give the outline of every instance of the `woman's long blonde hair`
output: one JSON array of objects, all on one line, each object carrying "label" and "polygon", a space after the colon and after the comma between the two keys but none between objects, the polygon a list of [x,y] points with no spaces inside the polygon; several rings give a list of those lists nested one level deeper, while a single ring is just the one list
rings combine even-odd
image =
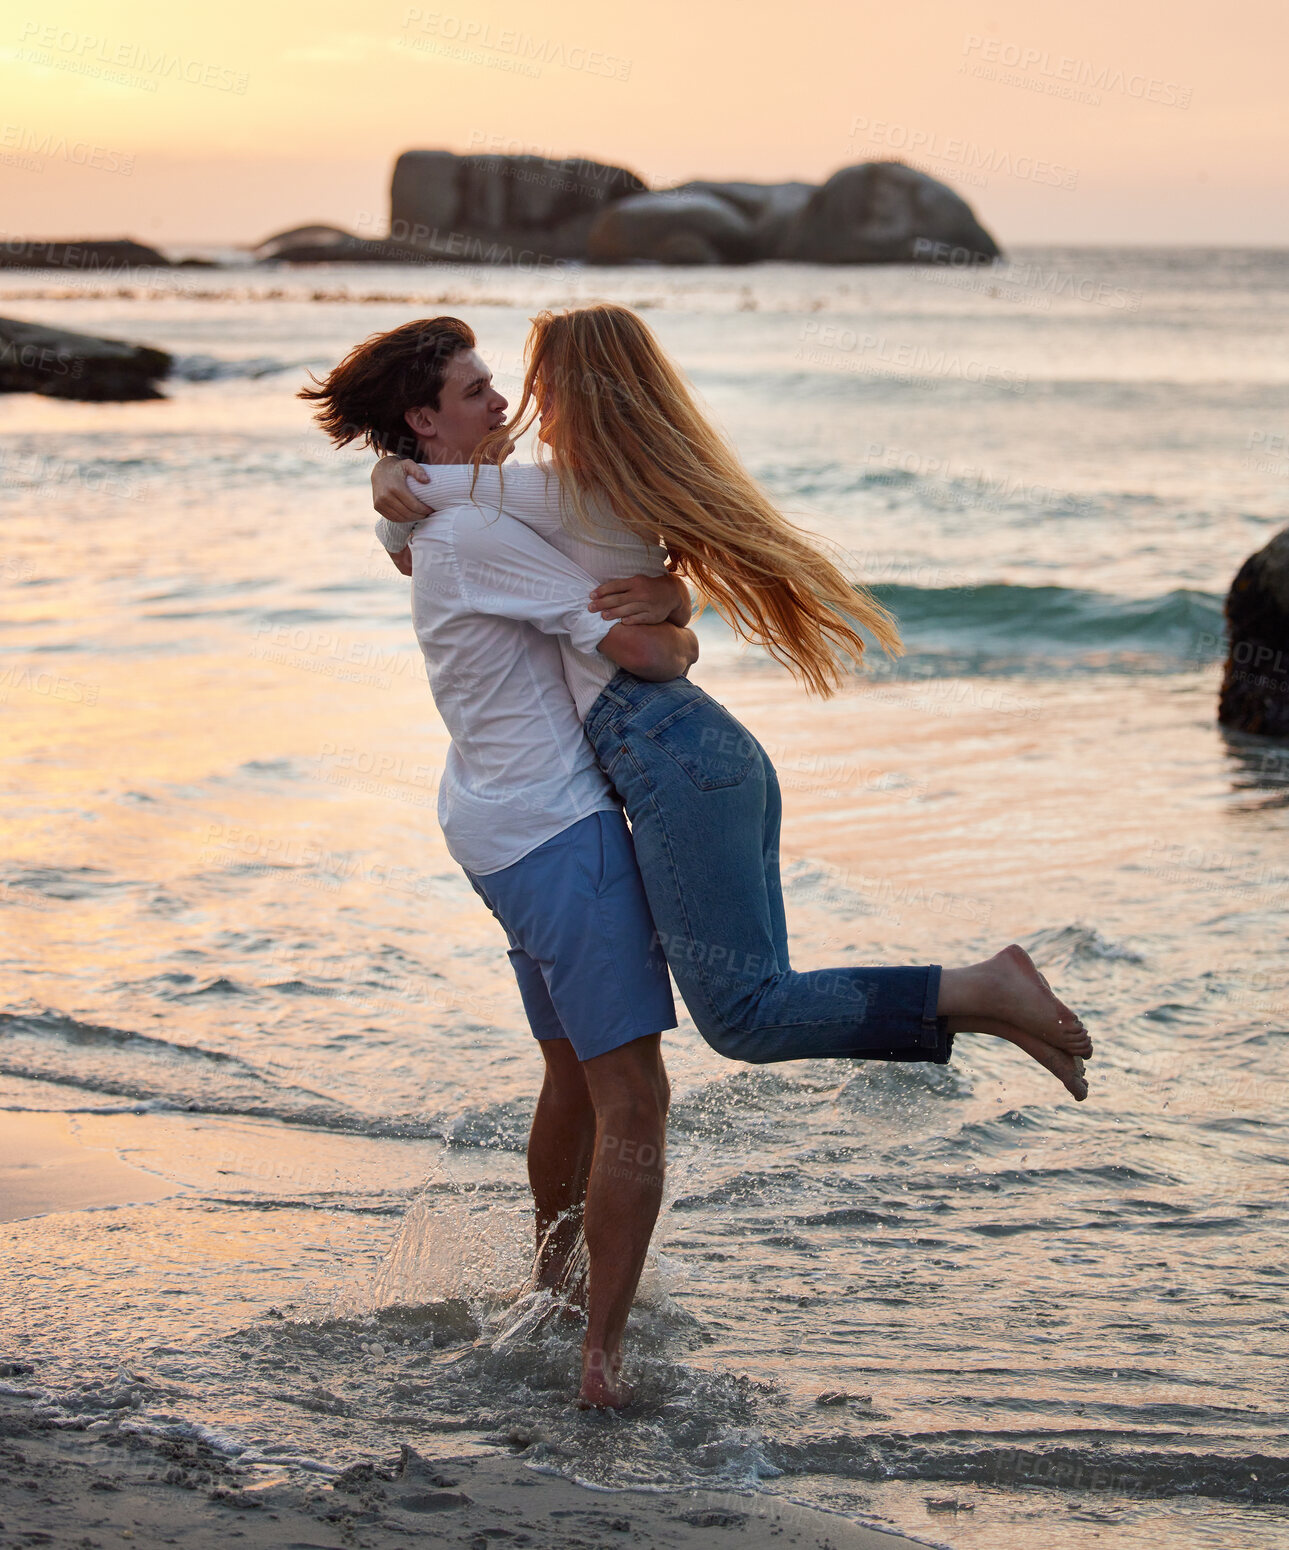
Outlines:
[{"label": "woman's long blonde hair", "polygon": [[550,448],[574,516],[591,524],[590,502],[605,503],[639,538],[667,546],[670,564],[743,638],[760,644],[813,692],[828,697],[845,682],[848,658],[858,663],[866,649],[861,624],[891,657],[903,652],[895,619],[872,595],[848,580],[814,537],[784,518],[745,470],[735,452],[699,410],[687,386],[642,319],[622,305],[601,304],[557,314],[546,310],[535,318],[526,346],[526,368],[520,404],[508,425],[490,434],[475,453],[474,464],[496,460],[503,443],[520,435],[541,415],[540,440]]}]

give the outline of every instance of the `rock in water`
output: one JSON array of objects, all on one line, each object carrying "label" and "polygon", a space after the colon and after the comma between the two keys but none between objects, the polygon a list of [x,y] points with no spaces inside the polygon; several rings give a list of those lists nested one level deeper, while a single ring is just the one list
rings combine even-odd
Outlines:
[{"label": "rock in water", "polygon": [[257,245],[252,251],[257,262],[310,264],[329,263],[427,263],[439,260],[443,256],[388,239],[367,239],[338,228],[322,225],[309,225],[276,234]]},{"label": "rock in water", "polygon": [[1239,731],[1278,738],[1289,738],[1289,527],[1245,561],[1232,583],[1225,605],[1229,644],[1219,703],[1219,722]]},{"label": "rock in water", "polygon": [[587,258],[596,264],[647,261],[674,264],[714,264],[747,262],[758,256],[750,220],[736,205],[717,194],[681,189],[657,193],[643,193],[620,200],[603,212],[589,232]]},{"label": "rock in water", "polygon": [[110,277],[140,266],[171,268],[170,260],[154,249],[130,239],[59,241],[42,241],[26,239],[12,239],[0,243],[0,268],[57,269]]},{"label": "rock in water", "polygon": [[580,158],[554,159],[528,155],[481,154],[460,156],[446,151],[407,151],[398,158],[392,179],[390,239],[452,258],[489,262],[516,262],[516,256],[498,258],[505,248],[550,257],[577,258],[584,256],[589,228],[604,208],[629,195],[644,192],[645,184],[629,170]]},{"label": "rock in water", "polygon": [[593,262],[735,263],[764,260],[829,263],[972,262],[997,258],[1001,252],[964,200],[944,184],[896,161],[844,167],[822,185],[692,182],[674,190],[628,197],[604,210],[590,231],[587,257]]},{"label": "rock in water", "polygon": [[899,162],[872,162],[841,169],[823,184],[693,181],[668,190],[650,190],[627,169],[578,158],[558,160],[518,155],[458,155],[447,150],[403,152],[393,172],[390,231],[377,239],[323,227],[301,228],[271,238],[256,251],[259,258],[294,262],[369,261],[485,263],[530,267],[568,260],[596,263],[739,264],[762,260],[818,263],[985,262],[1001,256],[998,246],[963,199],[945,184]]},{"label": "rock in water", "polygon": [[116,340],[98,338],[38,324],[0,318],[0,392],[29,392],[51,397],[93,401],[131,401],[163,398],[155,383],[169,373],[172,357],[160,350]]},{"label": "rock in water", "polygon": [[718,196],[737,208],[751,225],[754,245],[759,256],[776,257],[785,242],[788,230],[798,218],[818,186],[803,182],[771,184],[736,182],[695,181],[679,186],[677,193],[705,193]]},{"label": "rock in water", "polygon": [[965,255],[985,261],[1000,257],[1000,249],[963,199],[943,183],[898,161],[864,163],[839,170],[814,192],[796,220],[789,227],[777,257],[787,260],[830,263],[898,263]]}]

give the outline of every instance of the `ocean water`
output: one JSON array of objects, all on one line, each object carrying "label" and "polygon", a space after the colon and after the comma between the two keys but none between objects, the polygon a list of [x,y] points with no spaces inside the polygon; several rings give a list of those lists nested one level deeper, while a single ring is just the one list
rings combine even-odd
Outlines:
[{"label": "ocean water", "polygon": [[[993,271],[767,268],[744,271],[216,270],[136,277],[4,275],[0,312],[165,346],[181,363],[165,402],[125,406],[0,398],[0,714],[6,731],[0,867],[0,1113],[66,1113],[78,1139],[161,1179],[165,1199],[2,1224],[1,1381],[65,1423],[201,1431],[264,1474],[323,1473],[408,1442],[430,1455],[499,1447],[591,1483],[771,1490],[960,1547],[1279,1545],[1289,1536],[1286,1196],[1289,1179],[1289,750],[1216,727],[1223,594],[1240,562],[1289,521],[1289,254],[1262,251],[1026,250]],[[433,809],[445,745],[408,623],[406,587],[371,538],[364,454],[329,452],[292,394],[362,336],[444,310],[470,320],[504,390],[516,387],[529,315],[594,296],[639,306],[782,507],[827,539],[900,615],[909,649],[822,704],[706,618],[696,679],[731,706],[775,755],[785,792],[784,867],[796,962],[969,962],[1018,939],[1092,1027],[1091,1099],[1081,1106],[1010,1045],[962,1036],[951,1067],[734,1066],[708,1051],[687,1020],[664,1041],[674,1086],[668,1194],[628,1340],[641,1401],[628,1416],[583,1416],[570,1405],[577,1346],[523,1290],[530,1235],[523,1151],[539,1069],[495,926],[445,852]]]}]

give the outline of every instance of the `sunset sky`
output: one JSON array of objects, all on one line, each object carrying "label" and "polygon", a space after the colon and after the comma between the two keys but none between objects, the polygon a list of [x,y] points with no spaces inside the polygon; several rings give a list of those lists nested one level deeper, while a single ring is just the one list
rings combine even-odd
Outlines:
[{"label": "sunset sky", "polygon": [[407,147],[573,154],[624,164],[657,186],[696,176],[820,180],[844,164],[892,157],[911,161],[956,187],[1003,243],[1289,243],[1289,118],[1283,77],[1289,13],[1282,0],[1093,1],[1056,7],[1011,0],[915,0],[914,4],[669,0],[628,7],[578,0],[431,5],[237,0],[186,10],[166,0],[12,6],[0,26],[5,85],[0,121],[4,237],[131,235],[156,242],[250,242],[306,221],[383,231],[393,158]]}]

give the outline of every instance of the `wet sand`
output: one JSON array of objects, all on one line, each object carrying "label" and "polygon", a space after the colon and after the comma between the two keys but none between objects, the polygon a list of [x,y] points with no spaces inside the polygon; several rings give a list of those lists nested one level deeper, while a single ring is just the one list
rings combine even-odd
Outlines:
[{"label": "wet sand", "polygon": [[899,1550],[918,1541],[850,1523],[844,1518],[758,1495],[591,1491],[560,1477],[529,1471],[508,1455],[435,1463],[405,1446],[397,1462],[355,1464],[324,1486],[249,1488],[248,1476],[197,1440],[156,1438],[99,1421],[100,1430],[42,1429],[22,1400],[0,1396],[0,1545],[46,1544],[115,1547],[172,1544],[199,1550],[221,1550],[234,1538],[251,1550],[296,1546],[301,1550],[378,1550],[398,1545],[486,1546],[495,1542],[534,1547],[641,1545],[682,1549],[723,1543],[748,1549],[793,1546],[801,1550]]},{"label": "wet sand", "polygon": [[[787,1544],[822,1550],[897,1550],[916,1541],[852,1523],[844,1518],[760,1495],[700,1492],[669,1493],[591,1490],[559,1476],[526,1469],[517,1456],[530,1439],[513,1438],[511,1453],[435,1463],[404,1444],[400,1459],[356,1462],[316,1488],[263,1482],[264,1474],[239,1465],[197,1438],[152,1436],[121,1417],[53,1427],[38,1411],[38,1390],[22,1391],[33,1370],[21,1360],[0,1361],[0,1453],[0,1546],[40,1544],[112,1546],[175,1544],[205,1550],[239,1538],[249,1547],[386,1547],[414,1539],[429,1545],[485,1545],[495,1540],[539,1547],[633,1543],[680,1548],[721,1542],[750,1547]],[[8,1113],[0,1130],[0,1220],[11,1221],[152,1201],[183,1192],[183,1184],[125,1163],[109,1145],[87,1146],[76,1132],[84,1125],[93,1139],[106,1142],[103,1117]],[[140,1118],[131,1114],[106,1121],[117,1137],[128,1135]]]},{"label": "wet sand", "polygon": [[7,1112],[0,1127],[0,1222],[18,1221],[55,1212],[147,1202],[175,1194],[177,1188],[167,1180],[124,1163],[112,1151],[86,1146],[77,1138],[68,1117],[60,1114],[30,1114]]}]

